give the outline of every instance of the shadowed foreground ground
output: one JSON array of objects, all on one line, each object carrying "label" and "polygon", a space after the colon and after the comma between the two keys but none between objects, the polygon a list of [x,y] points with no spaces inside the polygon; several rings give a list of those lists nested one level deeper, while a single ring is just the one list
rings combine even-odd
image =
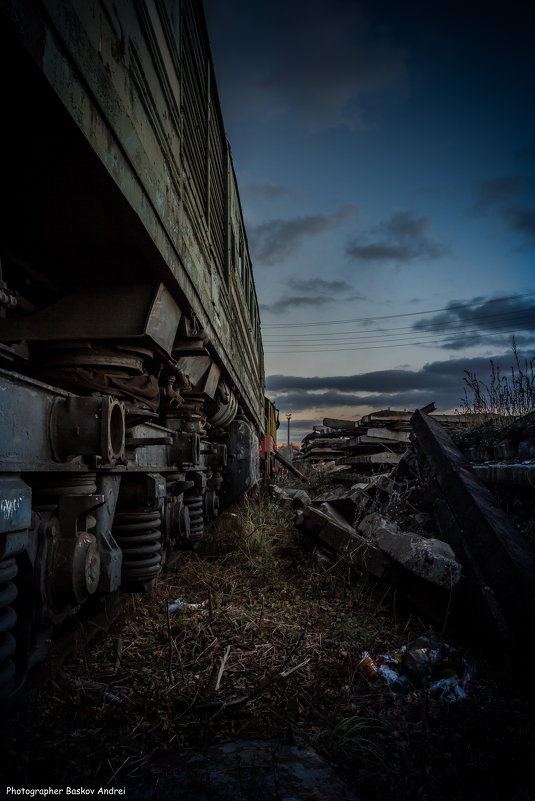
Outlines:
[{"label": "shadowed foreground ground", "polygon": [[[363,577],[351,584],[343,559],[325,572],[316,572],[314,555],[304,550],[292,524],[292,516],[261,493],[221,516],[199,551],[187,554],[182,563],[164,576],[157,589],[146,597],[132,596],[126,615],[65,666],[65,673],[27,698],[15,719],[2,728],[3,784],[28,788],[46,787],[125,788],[130,798],[228,798],[224,795],[202,795],[210,788],[205,775],[203,791],[195,790],[194,775],[179,772],[187,762],[207,770],[226,762],[220,744],[237,743],[226,764],[240,767],[227,786],[231,797],[275,799],[289,797],[276,777],[247,787],[242,762],[232,763],[237,754],[246,754],[245,741],[263,741],[258,747],[259,772],[277,747],[297,750],[310,746],[334,767],[349,789],[344,797],[334,778],[331,787],[341,799],[353,793],[363,801],[425,799],[493,799],[524,801],[533,797],[531,769],[535,750],[532,683],[504,654],[495,652],[492,665],[468,643],[457,641],[453,632],[430,632],[427,623],[405,610],[380,586]],[[364,649],[376,655],[393,650],[426,633],[460,648],[473,669],[468,698],[451,705],[431,698],[424,687],[405,696],[393,694],[382,681],[369,681],[357,666]],[[165,604],[179,598],[201,607],[184,607],[167,617]],[[239,795],[234,782],[241,774]]]}]

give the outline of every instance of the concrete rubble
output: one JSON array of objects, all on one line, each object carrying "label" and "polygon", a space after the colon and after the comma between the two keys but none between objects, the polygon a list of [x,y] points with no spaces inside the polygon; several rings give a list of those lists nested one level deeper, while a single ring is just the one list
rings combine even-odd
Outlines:
[{"label": "concrete rubble", "polygon": [[372,513],[364,518],[358,526],[358,531],[368,538],[372,540],[377,547],[412,572],[433,583],[448,589],[454,587],[459,581],[461,577],[461,568],[455,557],[454,552],[448,544],[435,538],[427,538],[413,532],[403,531],[393,522],[376,513]]},{"label": "concrete rubble", "polygon": [[[301,445],[300,460],[305,462],[318,463],[332,462],[329,472],[336,473],[336,480],[354,483],[365,481],[370,474],[389,470],[400,462],[409,445],[412,431],[411,420],[412,412],[387,409],[366,415],[357,421],[332,418],[324,418],[322,427],[317,427],[305,437]],[[433,417],[448,430],[457,431],[465,427],[472,421],[466,415],[452,415],[434,414]],[[434,404],[430,404],[426,409],[430,413],[434,411]]]},{"label": "concrete rubble", "polygon": [[[327,567],[336,558],[343,558],[358,572],[363,572],[393,587],[432,621],[439,625],[444,622],[452,589],[460,579],[461,569],[449,545],[434,538],[429,538],[417,533],[402,530],[397,524],[376,512],[366,512],[384,504],[384,490],[379,492],[377,477],[372,477],[368,484],[360,485],[343,492],[322,493],[312,500],[311,504],[298,510],[295,525],[315,545],[319,566]],[[391,491],[396,492],[396,485],[392,480]]]},{"label": "concrete rubble", "polygon": [[[321,459],[335,462],[333,472],[325,472],[322,491],[284,490],[288,504],[297,510],[296,526],[313,542],[322,562],[342,557],[358,572],[365,572],[388,584],[434,622],[444,623],[448,615],[481,640],[517,646],[535,626],[535,549],[519,531],[482,479],[511,487],[515,477],[519,484],[535,477],[535,416],[501,429],[494,423],[479,436],[465,427],[469,421],[458,416],[386,411],[366,416],[358,422],[324,419],[326,430],[315,431],[303,440],[303,463],[310,461],[316,474]],[[467,457],[494,457],[494,461],[474,464]],[[531,518],[526,530],[533,532],[533,499],[530,501]],[[455,434],[466,455],[457,448],[449,434]]]}]

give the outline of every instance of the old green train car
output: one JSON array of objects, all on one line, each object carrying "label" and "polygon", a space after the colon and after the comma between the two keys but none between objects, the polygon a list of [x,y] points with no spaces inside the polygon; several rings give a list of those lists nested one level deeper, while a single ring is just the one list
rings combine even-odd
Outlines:
[{"label": "old green train car", "polygon": [[258,479],[258,445],[264,428],[263,361],[258,307],[237,185],[223,123],[201,1],[197,0],[0,0],[0,48],[3,107],[2,143],[4,211],[0,223],[0,694],[7,697],[22,684],[30,666],[42,659],[56,632],[81,611],[97,606],[120,591],[146,591],[153,586],[170,551],[201,539],[205,523]]}]

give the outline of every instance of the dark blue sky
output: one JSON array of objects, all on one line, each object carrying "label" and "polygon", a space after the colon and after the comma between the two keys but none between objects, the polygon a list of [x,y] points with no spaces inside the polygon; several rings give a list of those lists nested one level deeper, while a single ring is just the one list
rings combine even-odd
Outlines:
[{"label": "dark blue sky", "polygon": [[241,0],[205,0],[205,5],[224,118],[239,181],[262,316],[268,392],[283,411],[305,420],[304,428],[328,415],[358,417],[373,407],[416,407],[434,399],[442,410],[456,407],[463,392],[463,367],[484,371],[491,357],[506,366],[513,333],[523,355],[532,356],[535,339],[535,237],[535,120],[532,13],[527,3],[396,2],[335,0],[252,2]]}]

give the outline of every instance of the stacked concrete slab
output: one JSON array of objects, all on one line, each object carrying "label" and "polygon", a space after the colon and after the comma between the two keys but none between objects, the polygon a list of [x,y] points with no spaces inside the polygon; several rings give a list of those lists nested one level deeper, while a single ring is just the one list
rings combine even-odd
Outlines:
[{"label": "stacked concrete slab", "polygon": [[[379,473],[388,471],[400,461],[410,442],[412,430],[411,422],[412,412],[387,409],[375,412],[364,416],[357,421],[332,418],[325,418],[321,429],[316,429],[305,437],[301,446],[301,459],[311,462],[333,462],[332,471],[338,481],[348,481],[353,483],[364,480],[371,473]],[[451,432],[461,429],[469,423],[467,416],[457,415],[434,414],[433,418],[447,430]],[[434,403],[425,408],[429,412],[434,411]]]},{"label": "stacked concrete slab", "polygon": [[[533,498],[529,479],[535,470],[535,413],[501,426],[488,425],[459,434],[456,438],[465,451],[464,455],[446,431],[461,427],[465,422],[451,416],[387,411],[366,416],[357,422],[325,419],[325,428],[308,439],[308,453],[341,452],[333,469],[337,470],[322,492],[311,497],[297,489],[286,501],[298,511],[296,524],[314,543],[321,558],[343,557],[356,571],[364,571],[392,586],[433,622],[442,626],[450,615],[476,639],[486,641],[493,649],[507,647],[532,660],[535,655],[535,549],[532,543]],[[411,447],[406,452],[403,471],[392,469],[365,473],[364,451],[375,437],[392,455],[401,456],[400,450],[390,449],[396,435],[411,435]],[[515,523],[499,503],[499,493],[485,485],[481,470],[494,468],[498,485],[509,485],[520,470],[520,492],[506,506],[515,512]],[[521,499],[529,517],[525,531],[517,527]],[[502,458],[500,464],[475,465],[468,457]],[[352,465],[358,463],[359,480],[348,485],[341,477],[354,478]],[[404,449],[408,443],[400,436]],[[402,500],[411,497],[407,506]]]}]

